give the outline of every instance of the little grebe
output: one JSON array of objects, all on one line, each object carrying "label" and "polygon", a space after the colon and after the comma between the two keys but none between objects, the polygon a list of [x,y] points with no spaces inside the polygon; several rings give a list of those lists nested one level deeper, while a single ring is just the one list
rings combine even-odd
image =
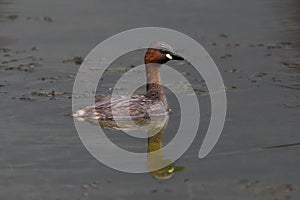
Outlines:
[{"label": "little grebe", "polygon": [[144,58],[144,62],[146,67],[147,83],[147,93],[143,95],[141,94],[134,94],[130,96],[118,95],[111,97],[106,97],[97,102],[93,106],[88,106],[73,113],[72,116],[82,121],[87,121],[93,123],[99,123],[103,125],[101,122],[106,121],[105,126],[109,128],[115,128],[115,125],[107,124],[107,121],[122,120],[130,119],[135,120],[148,119],[151,117],[167,115],[168,111],[168,104],[161,84],[160,71],[160,66],[165,63],[171,60],[184,60],[181,56],[176,53],[170,45],[164,42],[157,42],[152,44],[151,44],[146,53]]}]

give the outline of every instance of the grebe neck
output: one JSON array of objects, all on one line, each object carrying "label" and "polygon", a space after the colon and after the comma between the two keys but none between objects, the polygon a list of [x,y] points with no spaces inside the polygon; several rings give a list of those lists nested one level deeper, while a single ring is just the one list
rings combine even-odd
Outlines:
[{"label": "grebe neck", "polygon": [[147,64],[146,65],[147,84],[147,95],[149,98],[161,100],[163,101],[166,106],[167,104],[166,98],[165,96],[162,85],[161,84],[160,69],[160,65],[158,64],[153,63],[149,63]]}]

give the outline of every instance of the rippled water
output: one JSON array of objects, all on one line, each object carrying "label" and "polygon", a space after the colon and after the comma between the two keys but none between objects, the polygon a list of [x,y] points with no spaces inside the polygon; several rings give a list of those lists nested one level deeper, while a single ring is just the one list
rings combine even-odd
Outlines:
[{"label": "rippled water", "polygon": [[[18,1],[0,0],[0,79],[1,117],[0,128],[1,132],[0,149],[0,199],[131,199],[135,198],[156,199],[298,199],[300,195],[299,190],[299,158],[300,100],[300,54],[299,50],[300,38],[300,10],[299,2],[295,0],[279,1],[232,1],[228,2],[216,0],[207,2],[191,1],[117,1],[54,1],[48,2],[28,0]],[[200,80],[194,81],[201,104],[201,126],[196,139],[187,152],[175,164],[185,166],[185,170],[176,174],[173,178],[166,181],[158,181],[149,174],[126,174],[108,168],[97,161],[89,154],[80,141],[72,120],[64,115],[71,112],[71,92],[75,76],[79,66],[71,60],[77,56],[85,57],[92,48],[109,36],[128,29],[143,26],[158,26],[178,30],[192,37],[204,46],[218,66],[227,87],[228,113],[224,129],[220,139],[212,152],[205,159],[199,160],[197,155],[209,121],[209,97],[205,91],[205,84]],[[110,139],[122,147],[139,151],[147,148],[145,141],[130,139],[115,133]],[[173,112],[164,137],[164,144],[171,140],[178,123],[177,103],[171,93],[167,91]],[[122,74],[124,65],[129,68],[133,61],[123,62],[112,72],[107,71],[107,79],[113,81]],[[182,68],[174,63],[174,67],[188,76],[194,77],[190,68]],[[102,94],[110,87],[109,82],[104,88]]]}]

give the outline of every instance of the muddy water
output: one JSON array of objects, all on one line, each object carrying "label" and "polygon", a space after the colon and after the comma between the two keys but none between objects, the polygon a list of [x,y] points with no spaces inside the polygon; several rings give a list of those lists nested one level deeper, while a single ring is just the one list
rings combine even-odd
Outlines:
[{"label": "muddy water", "polygon": [[[299,166],[300,162],[299,155],[300,103],[299,99],[300,81],[300,23],[300,4],[297,0],[278,1],[234,1],[227,2],[215,0],[207,2],[191,1],[151,1],[143,2],[135,0],[129,2],[101,1],[72,1],[72,3],[57,1],[46,2],[29,0],[25,1],[0,0],[0,105],[1,115],[0,128],[1,132],[0,149],[0,199],[131,199],[135,198],[160,199],[299,199]],[[197,156],[209,119],[209,99],[201,81],[194,81],[198,85],[202,119],[198,135],[192,146],[176,163],[187,168],[167,181],[158,181],[149,174],[125,174],[108,168],[94,159],[81,144],[71,119],[63,116],[71,111],[71,102],[70,98],[75,75],[79,66],[71,60],[77,56],[85,57],[95,45],[110,36],[124,30],[143,26],[158,26],[178,30],[194,38],[206,48],[217,64],[227,87],[228,113],[222,136],[211,154],[200,161]],[[146,149],[146,143],[122,138],[115,134],[111,140],[131,149]],[[165,134],[166,143],[171,139],[178,116],[175,111],[170,117],[170,122]],[[189,68],[174,67],[189,76]],[[106,75],[113,80],[123,70]],[[176,107],[176,101],[169,98],[170,103]]]}]

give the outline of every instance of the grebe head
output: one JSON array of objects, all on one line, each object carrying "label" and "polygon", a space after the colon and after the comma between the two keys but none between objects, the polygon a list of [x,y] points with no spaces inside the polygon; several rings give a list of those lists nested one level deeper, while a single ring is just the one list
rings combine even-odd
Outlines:
[{"label": "grebe head", "polygon": [[184,60],[184,58],[177,54],[172,47],[168,44],[164,42],[157,42],[151,44],[146,53],[144,58],[145,64],[152,63],[163,64],[171,60]]}]

